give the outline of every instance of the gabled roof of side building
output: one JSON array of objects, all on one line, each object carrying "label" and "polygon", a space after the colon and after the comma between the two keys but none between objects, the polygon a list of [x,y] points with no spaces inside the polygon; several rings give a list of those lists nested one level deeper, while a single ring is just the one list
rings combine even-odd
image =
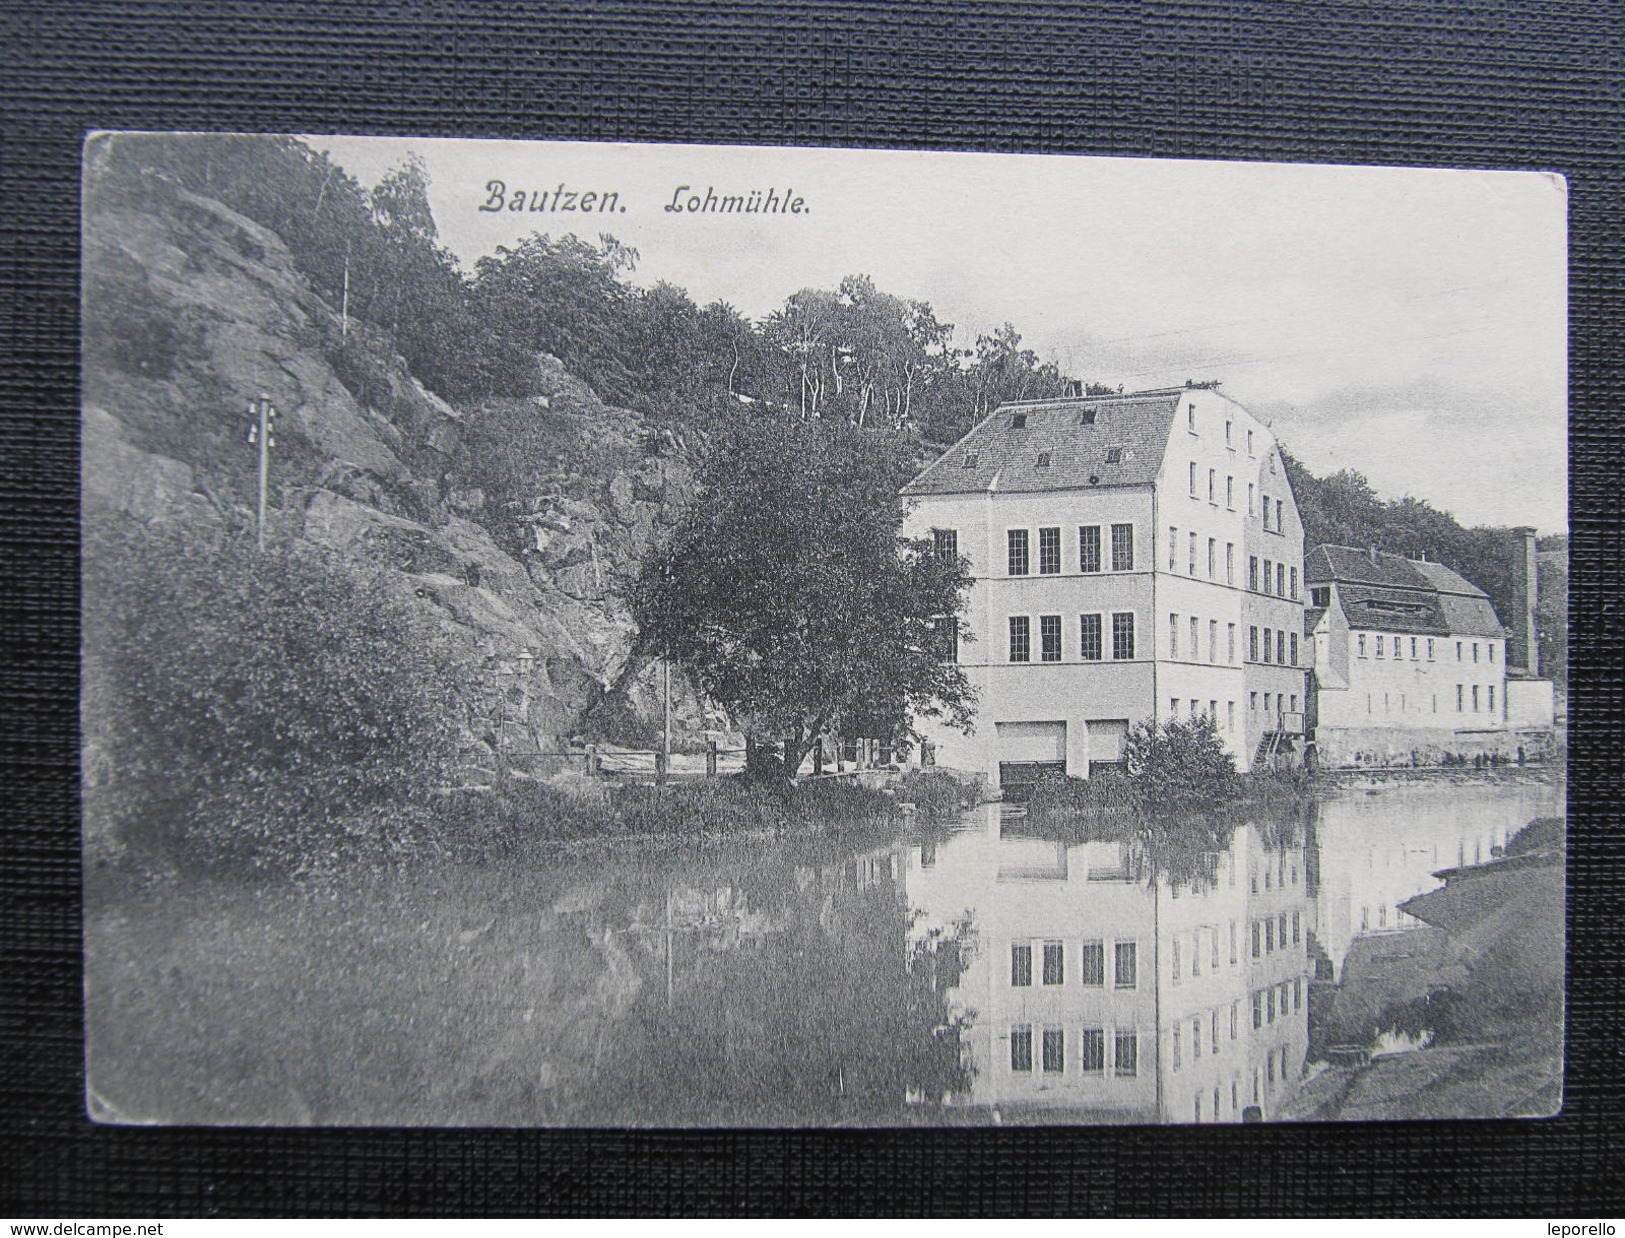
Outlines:
[{"label": "gabled roof of side building", "polygon": [[1305,557],[1305,579],[1308,586],[1335,583],[1351,628],[1424,634],[1502,637],[1506,634],[1486,594],[1450,568],[1434,562],[1413,560],[1386,552],[1323,544],[1310,551]]},{"label": "gabled roof of side building", "polygon": [[1002,405],[903,488],[904,496],[998,492],[1036,492],[1097,487],[1150,485],[1159,473],[1183,388],[1110,396],[1069,398]]}]

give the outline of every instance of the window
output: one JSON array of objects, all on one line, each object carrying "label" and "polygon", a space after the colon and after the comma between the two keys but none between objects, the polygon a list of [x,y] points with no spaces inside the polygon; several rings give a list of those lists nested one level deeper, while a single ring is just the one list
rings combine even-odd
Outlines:
[{"label": "window", "polygon": [[1030,619],[1026,616],[1010,616],[1009,621],[1009,661],[1013,663],[1024,663],[1030,661],[1031,646],[1030,635]]},{"label": "window", "polygon": [[1385,639],[1384,635],[1377,635],[1375,639],[1375,656],[1380,659],[1384,657]]},{"label": "window", "polygon": [[1233,543],[1226,543],[1226,564],[1225,571],[1227,584],[1233,585],[1235,572],[1235,547]]},{"label": "window", "polygon": [[1295,693],[1290,696],[1289,712],[1294,713],[1298,713],[1298,697]]},{"label": "window", "polygon": [[935,555],[938,559],[951,560],[958,559],[957,531],[952,529],[933,529],[933,547]]},{"label": "window", "polygon": [[1058,574],[1061,570],[1061,540],[1059,527],[1043,527],[1038,530],[1039,553],[1038,558],[1038,570],[1040,574]]},{"label": "window", "polygon": [[1263,653],[1262,661],[1267,664],[1271,661],[1272,644],[1271,633],[1271,629],[1265,628],[1262,633],[1263,637],[1262,647]]},{"label": "window", "polygon": [[1181,1028],[1179,1024],[1175,1024],[1172,1028],[1172,1069],[1178,1070],[1181,1064]]},{"label": "window", "polygon": [[1099,1074],[1105,1071],[1105,1034],[1103,1029],[1087,1028],[1081,1031],[1081,1070],[1087,1074]]},{"label": "window", "polygon": [[1496,709],[1496,690],[1494,684],[1488,686],[1487,690],[1488,696],[1488,710],[1493,714]]},{"label": "window", "polygon": [[1365,634],[1362,633],[1357,635],[1357,652],[1358,656],[1363,658],[1367,656],[1367,639]]},{"label": "window", "polygon": [[964,458],[963,465],[964,469],[972,469],[977,467],[979,457],[977,453],[967,453]]},{"label": "window", "polygon": [[1119,1077],[1129,1078],[1137,1076],[1137,1035],[1134,1031],[1124,1032],[1120,1031],[1115,1034],[1115,1074]]},{"label": "window", "polygon": [[[1200,1016],[1191,1020],[1191,1053],[1193,1060],[1198,1059],[1202,1056],[1202,1030]],[[1200,1102],[1198,1097],[1198,1107]]]},{"label": "window", "polygon": [[1261,991],[1255,991],[1251,994],[1252,1016],[1252,1024],[1255,1031],[1263,1026],[1263,996]]},{"label": "window", "polygon": [[1249,556],[1249,589],[1256,592],[1259,586],[1259,561],[1257,556]]},{"label": "window", "polygon": [[1410,650],[1410,658],[1417,661],[1418,655],[1418,638],[1412,636],[1409,640]]},{"label": "window", "polygon": [[1169,618],[1169,658],[1179,658],[1179,624],[1178,615],[1170,613]]},{"label": "window", "polygon": [[1299,661],[1299,638],[1298,633],[1294,632],[1290,634],[1290,664],[1294,666],[1298,665]]},{"label": "window", "polygon": [[1495,660],[1495,648],[1492,643],[1486,646],[1486,653],[1487,661],[1493,664]]},{"label": "window", "polygon": [[1059,942],[1046,942],[1043,947],[1043,960],[1042,983],[1046,986],[1058,986],[1064,984],[1064,945]]},{"label": "window", "polygon": [[1294,945],[1300,944],[1301,940],[1301,912],[1294,911],[1292,914],[1292,941]]},{"label": "window", "polygon": [[1170,698],[1169,711],[1171,720],[1177,721],[1179,706],[1179,697]]},{"label": "window", "polygon": [[1104,985],[1104,947],[1102,942],[1084,942],[1081,947],[1081,984],[1091,987],[1100,987]]},{"label": "window", "polygon": [[[1232,966],[1236,965],[1238,961],[1236,923],[1233,919],[1229,924],[1229,961]],[[1232,884],[1234,876],[1234,865],[1231,870]]]},{"label": "window", "polygon": [[1188,484],[1189,482],[1189,495],[1194,498],[1197,497],[1197,465],[1194,461],[1189,464]]},{"label": "window", "polygon": [[1029,535],[1026,529],[1012,529],[1007,531],[1007,562],[1008,574],[1012,576],[1021,576],[1029,574]]},{"label": "window", "polygon": [[[1210,1028],[1210,1047],[1213,1054],[1217,1055],[1220,1050],[1219,1019],[1218,1011],[1214,1009],[1209,1016]],[[1215,1113],[1217,1113],[1218,1103],[1215,1099]]]},{"label": "window", "polygon": [[1299,595],[1298,568],[1294,565],[1289,572],[1289,595],[1292,600],[1297,600]]},{"label": "window", "polygon": [[1216,539],[1210,537],[1207,541],[1207,576],[1211,580],[1216,578],[1216,567],[1217,545]]},{"label": "window", "polygon": [[1218,625],[1217,620],[1210,620],[1208,636],[1208,662],[1217,663],[1217,647]]},{"label": "window", "polygon": [[1236,664],[1236,624],[1230,622],[1227,626],[1227,660],[1229,664]]},{"label": "window", "polygon": [[1265,992],[1266,1022],[1272,1025],[1275,1021],[1277,1010],[1276,991],[1273,985]]},{"label": "window", "polygon": [[1188,575],[1195,577],[1197,573],[1197,556],[1198,536],[1194,531],[1188,535]]},{"label": "window", "polygon": [[1192,947],[1190,967],[1190,973],[1194,978],[1201,975],[1202,942],[1200,928],[1192,932]]},{"label": "window", "polygon": [[1084,573],[1099,573],[1102,569],[1102,550],[1100,525],[1085,525],[1078,528],[1079,546],[1079,570]]},{"label": "window", "polygon": [[1254,452],[1253,441],[1253,431],[1249,429],[1246,435],[1247,452],[1251,456]]},{"label": "window", "polygon": [[1255,626],[1250,626],[1249,631],[1249,660],[1255,662],[1259,660],[1259,629]]},{"label": "window", "polygon": [[1294,1013],[1301,1012],[1302,1008],[1302,984],[1301,979],[1295,978],[1292,983],[1293,993],[1293,1007]]},{"label": "window", "polygon": [[1227,419],[1225,423],[1225,443],[1228,448],[1232,443],[1233,422]]},{"label": "window", "polygon": [[1266,918],[1264,922],[1265,954],[1272,954],[1275,949],[1275,924],[1273,920]]},{"label": "window", "polygon": [[1286,596],[1285,577],[1285,565],[1277,561],[1276,568],[1276,577],[1275,596]]},{"label": "window", "polygon": [[1480,707],[1480,687],[1476,684],[1472,686],[1472,706],[1473,712],[1478,712]]},{"label": "window", "polygon": [[1226,505],[1227,509],[1232,511],[1235,509],[1234,496],[1234,477],[1231,475],[1227,475],[1226,482]]},{"label": "window", "polygon": [[1137,989],[1137,942],[1117,942],[1114,951],[1114,985],[1116,989],[1128,990]]},{"label": "window", "polygon": [[1181,960],[1180,941],[1178,937],[1171,937],[1171,973],[1172,979],[1177,980],[1181,978]]},{"label": "window", "polygon": [[1479,660],[1479,652],[1480,648],[1479,643],[1475,641],[1472,644],[1472,661],[1476,664]]},{"label": "window", "polygon": [[1176,527],[1170,527],[1168,533],[1168,571],[1173,572],[1177,567],[1177,553],[1178,531]]},{"label": "window", "polygon": [[1134,526],[1130,523],[1112,524],[1112,571],[1131,571],[1134,565]]},{"label": "window", "polygon": [[1036,463],[1036,468],[1041,469],[1050,468],[1052,452],[1042,452],[1037,454]]},{"label": "window", "polygon": [[1010,1058],[1012,1072],[1031,1072],[1033,1067],[1032,1054],[1032,1030],[1029,1024],[1012,1027],[1010,1038]]},{"label": "window", "polygon": [[1130,612],[1114,612],[1112,618],[1113,660],[1132,660],[1134,656],[1134,614]]},{"label": "window", "polygon": [[1259,694],[1255,691],[1249,693],[1249,707],[1250,711],[1256,712],[1258,708],[1258,698]]},{"label": "window", "polygon": [[[1284,501],[1276,498],[1275,503],[1275,510],[1276,520],[1275,527],[1277,532],[1284,532],[1284,518],[1283,513]],[[1273,461],[1272,457],[1272,472],[1274,472]]]},{"label": "window", "polygon": [[1105,456],[1105,464],[1120,464],[1123,460],[1123,449],[1119,447],[1113,447],[1107,449]]},{"label": "window", "polygon": [[1216,504],[1217,500],[1216,493],[1216,470],[1209,468],[1207,476],[1207,497],[1210,504]]},{"label": "window", "polygon": [[1220,964],[1219,932],[1216,925],[1210,931],[1210,968],[1216,972]]},{"label": "window", "polygon": [[1462,712],[1464,707],[1464,686],[1459,684],[1456,687],[1456,706],[1457,712]]},{"label": "window", "polygon": [[1276,663],[1282,665],[1286,664],[1285,653],[1285,634],[1284,630],[1276,630]]},{"label": "window", "polygon": [[1026,428],[1027,422],[1027,415],[1024,413],[1014,413],[1011,419],[1011,428],[1016,429]]},{"label": "window", "polygon": [[1029,987],[1032,983],[1032,948],[1030,944],[1018,944],[1011,947],[1011,983],[1013,987]]},{"label": "window", "polygon": [[1229,1009],[1229,1039],[1233,1041],[1238,1038],[1239,1006],[1239,999],[1231,1002]]},{"label": "window", "polygon": [[1226,729],[1233,731],[1235,728],[1235,702],[1231,700],[1226,702],[1227,707],[1226,716]]},{"label": "window", "polygon": [[1262,590],[1266,595],[1270,592],[1272,576],[1272,566],[1271,561],[1267,559],[1263,559]]},{"label": "window", "polygon": [[1254,920],[1251,924],[1251,958],[1258,959],[1262,957],[1262,928],[1260,922]]},{"label": "window", "polygon": [[1248,489],[1247,515],[1250,517],[1254,514],[1255,508],[1255,485],[1249,482]]},{"label": "window", "polygon": [[1080,659],[1087,661],[1097,661],[1102,659],[1102,629],[1101,616],[1097,614],[1080,615]]},{"label": "window", "polygon": [[1042,1068],[1045,1073],[1064,1073],[1065,1049],[1065,1034],[1063,1029],[1046,1028],[1042,1034]]},{"label": "window", "polygon": [[1200,651],[1199,634],[1200,622],[1197,617],[1191,616],[1189,620],[1189,634],[1190,638],[1189,655],[1190,660],[1195,661],[1200,658]]},{"label": "window", "polygon": [[1261,496],[1261,507],[1263,526],[1267,532],[1270,527],[1270,498],[1266,495]]},{"label": "window", "polygon": [[1041,661],[1046,662],[1059,662],[1062,658],[1061,629],[1061,618],[1057,615],[1045,615],[1039,617],[1041,649]]},{"label": "window", "polygon": [[959,624],[956,616],[942,616],[933,620],[933,629],[936,637],[939,656],[943,662],[954,663],[958,661]]},{"label": "window", "polygon": [[1459,664],[1463,659],[1463,643],[1457,640],[1456,645],[1456,659]]}]

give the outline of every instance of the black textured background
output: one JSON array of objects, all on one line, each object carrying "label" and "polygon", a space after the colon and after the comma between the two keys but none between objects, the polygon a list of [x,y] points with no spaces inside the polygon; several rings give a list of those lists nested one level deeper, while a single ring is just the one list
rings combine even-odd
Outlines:
[{"label": "black textured background", "polygon": [[[1602,2],[1383,2],[896,5],[767,2],[735,5],[160,3],[10,0],[0,17],[0,518],[5,558],[0,685],[0,1216],[577,1213],[1150,1213],[1617,1216],[1625,1193],[1618,1077],[1625,1067],[1621,899],[1621,444],[1625,8]],[[87,128],[210,129],[883,146],[1547,169],[1568,175],[1572,208],[1572,583],[1570,1056],[1564,1115],[1546,1122],[1155,1129],[756,1133],[115,1129],[88,1124],[82,1106],[76,763],[77,174],[80,133]]]}]

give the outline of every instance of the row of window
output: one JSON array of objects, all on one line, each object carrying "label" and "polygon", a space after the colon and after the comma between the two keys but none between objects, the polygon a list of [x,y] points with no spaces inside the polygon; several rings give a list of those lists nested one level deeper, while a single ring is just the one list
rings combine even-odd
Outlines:
[{"label": "row of window", "polygon": [[1249,630],[1248,661],[1295,666],[1299,665],[1300,647],[1299,636],[1297,632],[1252,626]]},{"label": "row of window", "polygon": [[[1084,1028],[1079,1031],[1076,1070],[1085,1075],[1104,1075],[1108,1069],[1117,1077],[1132,1078],[1138,1075],[1138,1035],[1137,1031],[1100,1028]],[[1067,1030],[1059,1027],[1043,1027],[1038,1034],[1039,1061],[1043,1074],[1064,1075],[1067,1071]],[[1030,1074],[1034,1069],[1035,1032],[1031,1023],[1011,1026],[1009,1038],[1011,1071]],[[1112,1061],[1107,1061],[1108,1044],[1112,1050]]]},{"label": "row of window", "polygon": [[1273,1025],[1277,1018],[1302,1012],[1303,988],[1301,977],[1252,992],[1251,997],[1253,1028],[1257,1030],[1267,1025]]},{"label": "row of window", "polygon": [[[1103,941],[1083,942],[1079,948],[1079,983],[1086,987],[1105,987],[1107,983],[1106,968],[1108,954]],[[1137,942],[1115,942],[1110,957],[1113,966],[1112,987],[1122,990],[1137,989]],[[1058,941],[1046,941],[1038,944],[1041,962],[1041,983],[1045,986],[1065,986],[1067,974],[1065,943]],[[1011,986],[1030,987],[1033,983],[1034,943],[1013,943],[1011,949]]]},{"label": "row of window", "polygon": [[1260,573],[1260,559],[1256,556],[1249,556],[1249,589],[1254,592],[1297,600],[1299,596],[1299,585],[1298,568],[1278,562],[1273,562],[1267,558],[1262,560],[1262,573]]},{"label": "row of window", "polygon": [[[1102,661],[1105,656],[1105,615],[1100,613],[1080,614],[1078,656],[1081,661]],[[1111,660],[1132,660],[1135,656],[1135,617],[1133,612],[1113,612],[1110,617]],[[1038,661],[1057,664],[1063,660],[1062,622],[1060,615],[1039,615],[1038,619]],[[1032,616],[1009,616],[1008,621],[1009,637],[1008,660],[1013,663],[1028,663],[1034,661]]]},{"label": "row of window", "polygon": [[[1435,639],[1396,635],[1390,638],[1378,633],[1369,643],[1367,633],[1356,633],[1357,657],[1368,657],[1368,650],[1373,649],[1375,658],[1380,659],[1391,656],[1392,660],[1405,660],[1408,646],[1410,660],[1419,661],[1424,647],[1421,642],[1425,640],[1425,656],[1427,661],[1435,661]],[[1495,645],[1490,641],[1482,645],[1484,660],[1491,665],[1495,663]],[[1475,664],[1480,662],[1481,642],[1470,642],[1470,661]],[[1456,662],[1460,663],[1466,660],[1466,642],[1455,641]]]},{"label": "row of window", "polygon": [[[1263,692],[1262,697],[1263,710],[1266,715],[1273,713],[1289,713],[1296,714],[1298,710],[1298,694]],[[1254,691],[1250,695],[1249,709],[1255,712],[1259,709],[1260,692]]]},{"label": "row of window", "polygon": [[[1088,575],[1106,571],[1103,550],[1103,525],[1079,525],[1077,539],[1077,570]],[[1043,526],[1036,529],[1037,575],[1059,575],[1063,569],[1062,536],[1060,526]],[[1007,530],[1007,574],[1012,577],[1030,575],[1033,571],[1033,529],[1015,528]],[[1124,572],[1134,570],[1134,527],[1132,523],[1115,523],[1110,526],[1110,571]],[[944,553],[947,546],[957,555],[957,530],[934,530],[938,554]]]},{"label": "row of window", "polygon": [[[1187,421],[1188,431],[1194,435],[1199,434],[1197,422],[1197,405],[1192,402],[1187,405]],[[1233,434],[1234,423],[1232,418],[1226,417],[1224,424],[1224,443],[1227,448],[1234,449]],[[1246,432],[1246,451],[1249,456],[1254,456],[1254,431],[1249,428]],[[1271,471],[1274,471],[1273,457],[1271,463]]]},{"label": "row of window", "polygon": [[[1278,947],[1283,950],[1287,948],[1289,920],[1287,912],[1281,912],[1278,917],[1267,917],[1251,922],[1251,956],[1255,961],[1275,952]],[[1290,918],[1291,944],[1296,946],[1301,944],[1301,912],[1293,911]]]},{"label": "row of window", "polygon": [[[1193,697],[1189,702],[1189,719],[1193,723],[1205,715],[1212,721],[1215,726],[1219,725],[1218,700],[1209,700],[1204,711],[1202,700]],[[1235,727],[1235,701],[1226,701],[1225,728],[1233,731]],[[1169,703],[1170,721],[1177,721],[1180,713],[1181,698],[1171,697]]]},{"label": "row of window", "polygon": [[[1468,705],[1470,700],[1470,712],[1487,712],[1493,714],[1497,712],[1497,700],[1496,685],[1470,685],[1470,691],[1468,685],[1456,684],[1456,713],[1469,712]],[[1367,692],[1367,713],[1374,717],[1376,693]],[[1401,715],[1408,712],[1408,695],[1400,691],[1398,698]],[[1381,695],[1385,715],[1391,712],[1391,694],[1385,691]],[[1431,697],[1431,713],[1438,714],[1438,696],[1435,692]],[[1481,690],[1488,695],[1481,696]]]},{"label": "row of window", "polygon": [[[1201,638],[1203,630],[1202,624],[1198,617],[1191,615],[1188,619],[1189,642],[1186,648],[1186,659],[1194,661],[1201,660]],[[1208,620],[1206,626],[1206,662],[1219,665],[1219,621]],[[1176,613],[1169,613],[1169,658],[1178,659],[1181,655],[1181,617]],[[1236,637],[1237,625],[1229,623],[1226,630],[1225,661],[1231,664],[1236,662]]]}]

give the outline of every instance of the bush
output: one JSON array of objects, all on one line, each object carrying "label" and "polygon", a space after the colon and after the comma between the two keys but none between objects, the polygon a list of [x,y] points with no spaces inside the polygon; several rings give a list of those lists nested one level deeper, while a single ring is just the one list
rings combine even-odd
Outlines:
[{"label": "bush", "polygon": [[953,775],[937,770],[916,770],[908,773],[893,787],[898,801],[912,803],[920,815],[936,818],[950,816],[959,811],[974,795],[972,789]]},{"label": "bush", "polygon": [[459,708],[457,655],[441,630],[375,578],[300,542],[258,551],[251,536],[210,527],[176,528],[105,516],[88,526],[84,548],[84,722],[87,837],[101,854],[128,853],[186,868],[301,871],[338,864],[365,854],[387,859],[435,850],[434,811],[457,754]]},{"label": "bush", "polygon": [[1148,807],[1161,810],[1217,807],[1237,792],[1234,757],[1226,750],[1213,718],[1203,715],[1187,722],[1175,720],[1160,724],[1153,721],[1140,723],[1129,732],[1125,748],[1129,773]]}]

